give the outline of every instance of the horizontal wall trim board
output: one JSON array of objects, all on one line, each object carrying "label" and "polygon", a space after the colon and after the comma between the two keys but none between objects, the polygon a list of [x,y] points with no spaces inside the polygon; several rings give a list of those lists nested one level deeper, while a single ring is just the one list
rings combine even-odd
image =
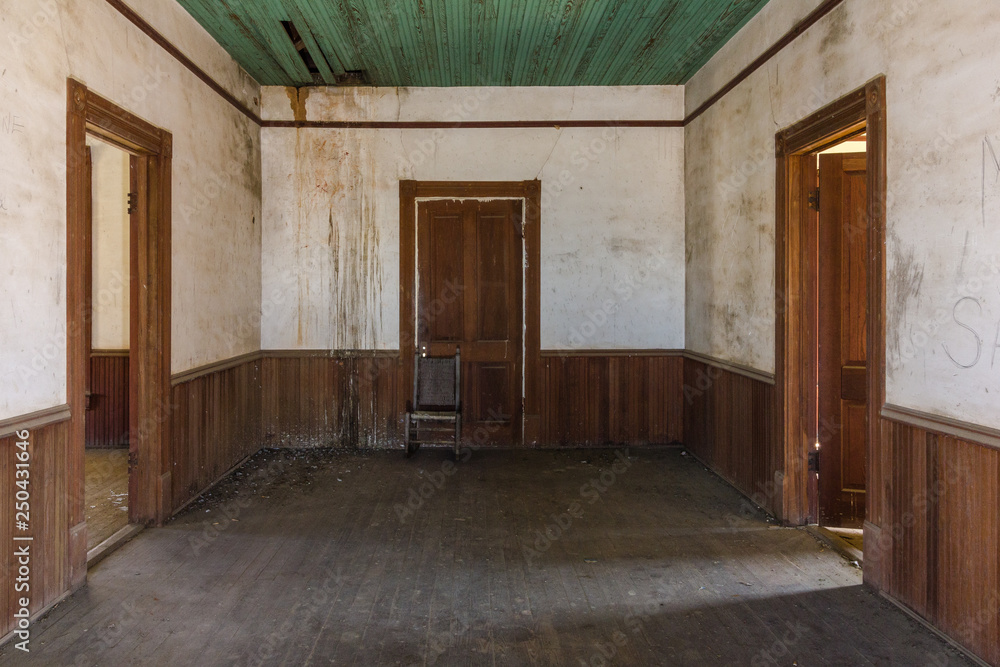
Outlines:
[{"label": "horizontal wall trim board", "polygon": [[774,385],[776,381],[774,374],[758,370],[748,366],[720,359],[700,353],[688,350],[683,355],[688,359],[706,364],[735,374],[744,376],[770,385]]},{"label": "horizontal wall trim board", "polygon": [[261,122],[259,116],[241,102],[232,94],[190,59],[183,52],[121,0],[107,0],[105,1],[136,27],[208,86],[237,110],[259,126]]},{"label": "horizontal wall trim board", "polygon": [[90,357],[126,357],[130,355],[130,350],[126,349],[92,349],[90,353]]},{"label": "horizontal wall trim board", "polygon": [[367,358],[374,357],[393,358],[401,356],[399,350],[361,350],[305,349],[301,350],[287,349],[285,350],[262,350],[261,355],[265,358]]},{"label": "horizontal wall trim board", "polygon": [[3,420],[0,420],[0,438],[6,438],[14,435],[19,431],[36,429],[69,420],[71,415],[70,407],[67,403],[20,416]]},{"label": "horizontal wall trim board", "polygon": [[682,120],[525,120],[503,121],[459,121],[455,122],[441,121],[307,121],[263,120],[261,126],[267,128],[324,129],[515,129],[546,128],[554,129],[571,128],[683,128],[686,122]]},{"label": "horizontal wall trim board", "polygon": [[883,418],[943,435],[991,448],[1000,449],[1000,430],[963,421],[890,404],[885,404],[880,412]]},{"label": "horizontal wall trim board", "polygon": [[699,117],[808,29],[841,4],[845,0],[829,0],[812,12],[777,42],[738,74],[728,83],[683,120],[623,121],[552,121],[464,122],[460,123],[438,122],[333,122],[311,121],[265,121],[256,113],[245,105],[188,57],[183,52],[121,0],[106,0],[107,3],[208,86],[237,110],[259,126],[265,127],[367,129],[407,129],[527,127],[684,127]]},{"label": "horizontal wall trim board", "polygon": [[791,43],[824,17],[845,1],[843,0],[827,0],[801,21],[766,51],[735,76],[732,80],[693,111],[684,121],[685,125],[691,123],[709,109]]},{"label": "horizontal wall trim board", "polygon": [[233,368],[246,363],[250,363],[262,359],[262,353],[259,351],[241,355],[191,369],[171,376],[171,387],[176,386],[199,378],[208,375]]},{"label": "horizontal wall trim board", "polygon": [[683,356],[686,351],[677,349],[574,349],[542,349],[541,358],[578,357],[636,357]]}]

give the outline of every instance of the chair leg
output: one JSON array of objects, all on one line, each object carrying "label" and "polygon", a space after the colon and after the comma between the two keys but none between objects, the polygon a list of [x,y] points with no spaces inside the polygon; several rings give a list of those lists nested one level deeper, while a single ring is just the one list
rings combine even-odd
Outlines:
[{"label": "chair leg", "polygon": [[459,459],[460,452],[461,446],[461,415],[457,415],[455,423],[454,448],[454,454],[457,462]]},{"label": "chair leg", "polygon": [[412,455],[411,447],[410,434],[410,416],[407,412],[404,429],[405,453],[405,457],[408,458]]}]

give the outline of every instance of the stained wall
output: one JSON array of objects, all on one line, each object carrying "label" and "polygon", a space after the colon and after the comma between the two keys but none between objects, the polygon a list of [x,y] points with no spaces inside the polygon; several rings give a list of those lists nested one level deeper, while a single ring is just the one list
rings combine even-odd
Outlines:
[{"label": "stained wall", "polygon": [[[542,180],[541,239],[541,347],[565,349],[683,348],[684,344],[684,228],[683,131],[679,128],[596,127],[550,128],[345,129],[265,127],[262,133],[264,230],[263,239],[262,342],[264,349],[399,349],[399,180],[517,181]],[[365,121],[679,120],[684,94],[680,87],[608,88],[293,89],[266,87],[263,91],[264,120]]]}]

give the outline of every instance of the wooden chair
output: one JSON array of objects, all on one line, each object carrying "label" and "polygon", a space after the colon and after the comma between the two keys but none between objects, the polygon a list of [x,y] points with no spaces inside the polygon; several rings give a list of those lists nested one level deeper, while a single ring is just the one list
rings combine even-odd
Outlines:
[{"label": "wooden chair", "polygon": [[461,411],[460,352],[457,348],[454,357],[430,357],[423,353],[416,354],[414,359],[413,398],[407,405],[405,429],[406,453],[407,458],[417,451],[422,444],[446,444],[452,446],[457,460],[461,442]]}]

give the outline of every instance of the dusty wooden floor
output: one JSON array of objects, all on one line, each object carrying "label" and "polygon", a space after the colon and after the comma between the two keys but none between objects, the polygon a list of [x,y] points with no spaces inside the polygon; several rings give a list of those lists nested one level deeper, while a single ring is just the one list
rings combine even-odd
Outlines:
[{"label": "dusty wooden floor", "polygon": [[0,664],[155,665],[793,665],[958,665],[967,663],[930,633],[861,586],[860,572],[805,532],[771,526],[762,515],[741,510],[741,496],[678,450],[636,450],[624,461],[613,451],[481,452],[455,470],[443,452],[424,451],[410,461],[395,453],[358,454],[328,451],[262,453],[203,501],[163,528],[146,531],[90,571],[89,585],[34,626],[30,661],[7,645],[0,653]]},{"label": "dusty wooden floor", "polygon": [[128,524],[128,449],[88,449],[85,453],[85,514],[87,525],[87,546],[88,550],[100,543]]}]

